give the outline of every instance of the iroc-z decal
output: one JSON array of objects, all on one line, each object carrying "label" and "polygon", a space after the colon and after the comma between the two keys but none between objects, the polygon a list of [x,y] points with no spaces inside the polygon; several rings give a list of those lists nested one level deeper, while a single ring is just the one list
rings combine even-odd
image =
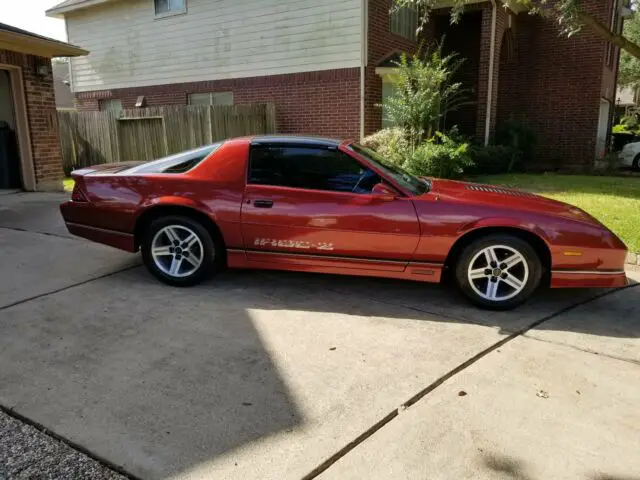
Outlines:
[{"label": "iroc-z decal", "polygon": [[317,250],[330,251],[334,249],[333,243],[325,242],[317,242],[319,243],[312,242],[293,240],[272,239],[266,238],[256,238],[254,242],[254,246],[269,247],[267,246],[275,247],[292,248],[306,250]]}]

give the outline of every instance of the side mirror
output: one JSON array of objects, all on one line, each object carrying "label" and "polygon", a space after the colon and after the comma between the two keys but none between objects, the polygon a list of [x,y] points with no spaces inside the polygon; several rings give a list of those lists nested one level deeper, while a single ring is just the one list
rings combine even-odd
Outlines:
[{"label": "side mirror", "polygon": [[372,195],[382,200],[387,201],[391,201],[398,197],[398,192],[390,186],[384,183],[377,183],[372,189]]}]

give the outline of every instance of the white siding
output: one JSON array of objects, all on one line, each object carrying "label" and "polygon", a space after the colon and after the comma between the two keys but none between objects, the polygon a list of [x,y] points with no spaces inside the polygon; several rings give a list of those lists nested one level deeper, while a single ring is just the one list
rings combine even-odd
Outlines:
[{"label": "white siding", "polygon": [[187,14],[155,19],[153,0],[121,0],[67,14],[68,41],[90,51],[89,56],[72,59],[73,90],[82,91],[245,77],[353,67],[360,66],[361,0],[187,0]]}]

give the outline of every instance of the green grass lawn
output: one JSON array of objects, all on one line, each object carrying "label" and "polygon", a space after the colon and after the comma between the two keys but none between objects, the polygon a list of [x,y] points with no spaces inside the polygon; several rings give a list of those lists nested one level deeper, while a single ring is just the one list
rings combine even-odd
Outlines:
[{"label": "green grass lawn", "polygon": [[63,179],[63,183],[64,189],[65,191],[70,192],[73,190],[74,184],[74,180],[71,178],[68,177]]},{"label": "green grass lawn", "polygon": [[626,244],[631,252],[640,252],[640,177],[619,177],[541,174],[505,174],[483,176],[471,178],[471,181],[519,188],[574,205],[586,211],[599,220],[619,236]]}]

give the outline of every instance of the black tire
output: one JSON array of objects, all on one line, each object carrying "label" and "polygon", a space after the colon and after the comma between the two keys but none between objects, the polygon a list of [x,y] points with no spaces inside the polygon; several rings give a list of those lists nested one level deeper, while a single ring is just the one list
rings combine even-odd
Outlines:
[{"label": "black tire", "polygon": [[632,165],[632,170],[635,171],[640,171],[640,154],[638,154],[634,159]]},{"label": "black tire", "polygon": [[[454,279],[461,293],[472,303],[482,308],[494,310],[510,310],[527,301],[536,290],[540,284],[543,272],[541,261],[534,248],[525,240],[509,234],[491,234],[474,241],[463,249],[456,261],[454,273]],[[482,252],[489,247],[497,247],[494,251],[499,262],[496,268],[482,266],[487,260]],[[514,251],[524,257],[522,261],[510,268],[503,271],[500,267],[505,265],[501,260],[508,260]],[[504,299],[490,300],[477,292],[481,291],[489,297],[489,282],[496,284],[495,295],[498,299],[501,295]],[[470,268],[477,271],[485,269],[480,273],[488,276],[485,278],[477,278],[472,285],[469,275]],[[506,282],[513,283],[514,279],[519,282],[522,286],[520,291]]]},{"label": "black tire", "polygon": [[[224,247],[218,238],[213,238],[207,229],[199,222],[188,217],[174,215],[161,217],[151,222],[145,234],[141,249],[144,263],[150,273],[163,282],[171,286],[184,287],[192,286],[202,282],[211,276],[223,255]],[[181,257],[186,268],[181,274],[186,274],[192,267],[194,271],[185,276],[174,276],[162,270],[152,255],[152,244],[157,235],[161,236],[166,234],[158,232],[173,225],[184,240],[188,235],[189,231],[195,234],[199,242],[194,248],[198,256],[202,255],[202,260],[197,268],[191,264],[185,262],[186,255]],[[166,263],[171,262],[171,256]],[[168,241],[168,237],[164,237],[165,241]]]}]

